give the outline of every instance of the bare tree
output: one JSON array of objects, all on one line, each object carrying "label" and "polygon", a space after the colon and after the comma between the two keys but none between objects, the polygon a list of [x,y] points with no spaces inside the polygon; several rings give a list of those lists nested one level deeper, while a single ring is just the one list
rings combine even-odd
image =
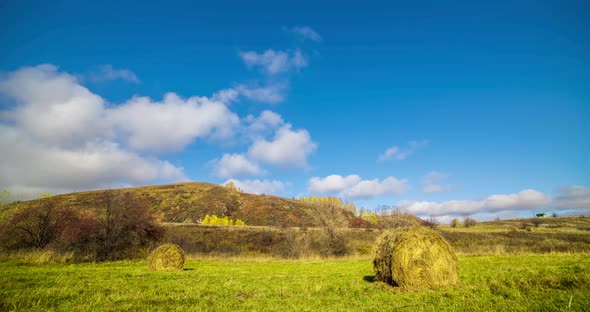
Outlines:
[{"label": "bare tree", "polygon": [[9,225],[15,235],[15,244],[19,247],[26,247],[43,248],[49,244],[57,240],[61,233],[66,227],[66,221],[72,217],[73,213],[70,209],[58,207],[55,200],[49,197],[44,197],[37,200],[35,204],[20,209],[10,218]]},{"label": "bare tree", "polygon": [[429,227],[433,229],[437,228],[439,224],[439,222],[437,218],[435,217],[430,217],[422,221],[422,225],[425,226]]},{"label": "bare tree", "polygon": [[341,229],[347,227],[349,223],[346,212],[337,205],[332,203],[315,203],[317,204],[312,204],[311,217],[316,225],[319,226],[323,233],[326,253],[332,255],[340,256],[345,254],[348,252],[347,241],[346,237],[341,233]]},{"label": "bare tree", "polygon": [[134,196],[130,192],[123,193],[116,191],[106,191],[102,198],[101,208],[98,219],[98,225],[95,238],[98,244],[97,249],[97,260],[113,260],[123,258],[131,255],[139,248],[147,245],[151,242],[159,240],[163,234],[163,228],[156,221],[155,216],[149,212],[149,204],[142,198]]},{"label": "bare tree", "polygon": [[401,227],[406,226],[410,226],[417,225],[421,224],[421,220],[415,216],[411,214],[404,209],[400,207],[396,206],[392,206],[382,205],[377,209],[377,213],[378,219],[377,226],[381,229],[388,229]]},{"label": "bare tree", "polygon": [[470,217],[465,217],[463,221],[463,225],[467,228],[474,226],[477,224],[477,221],[474,219]]}]

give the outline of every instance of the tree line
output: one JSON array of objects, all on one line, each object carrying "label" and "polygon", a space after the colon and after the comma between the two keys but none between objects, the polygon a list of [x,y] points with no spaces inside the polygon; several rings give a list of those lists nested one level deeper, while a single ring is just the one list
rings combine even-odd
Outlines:
[{"label": "tree line", "polygon": [[246,223],[240,219],[231,219],[227,216],[221,217],[219,217],[213,214],[213,215],[206,214],[202,221],[200,223],[204,225],[213,225],[234,226],[246,226]]},{"label": "tree line", "polygon": [[87,209],[75,209],[47,194],[43,195],[31,204],[13,203],[9,210],[2,206],[2,213],[0,217],[0,250],[35,249],[47,249],[60,252],[72,252],[78,260],[97,261],[113,260],[136,257],[149,249],[164,237],[164,229],[157,220],[155,215],[151,212],[149,204],[145,198],[134,196],[131,192],[111,191],[104,191],[96,200],[99,204]]}]

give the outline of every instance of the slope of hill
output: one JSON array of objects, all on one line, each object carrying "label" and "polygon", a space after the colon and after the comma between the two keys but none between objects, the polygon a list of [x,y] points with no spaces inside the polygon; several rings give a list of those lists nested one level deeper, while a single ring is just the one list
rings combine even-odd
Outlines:
[{"label": "slope of hill", "polygon": [[[199,182],[188,182],[175,184],[148,186],[114,190],[120,192],[129,192],[148,201],[160,220],[164,222],[197,222],[207,215],[228,216],[234,219],[241,219],[249,225],[297,226],[304,224],[309,225],[311,221],[309,212],[310,206],[299,201],[268,195],[257,195],[240,192],[234,189],[215,184]],[[101,199],[110,190],[99,190],[59,195],[52,197],[59,205],[82,209],[96,208]],[[37,200],[14,203],[8,206],[25,205],[34,205]]]}]

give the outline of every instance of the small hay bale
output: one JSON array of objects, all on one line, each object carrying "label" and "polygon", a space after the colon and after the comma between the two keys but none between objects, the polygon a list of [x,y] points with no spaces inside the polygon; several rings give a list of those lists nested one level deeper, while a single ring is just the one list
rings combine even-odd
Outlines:
[{"label": "small hay bale", "polygon": [[185,256],[184,252],[181,247],[175,244],[164,244],[159,246],[154,250],[152,251],[148,257],[148,266],[150,270],[183,270],[185,260]]},{"label": "small hay bale", "polygon": [[373,265],[376,276],[376,280],[384,282],[390,285],[412,290],[418,290],[456,284],[458,281],[459,269],[457,257],[448,242],[437,232],[429,228],[418,226],[410,226],[388,231],[381,235],[376,242],[374,253]]}]

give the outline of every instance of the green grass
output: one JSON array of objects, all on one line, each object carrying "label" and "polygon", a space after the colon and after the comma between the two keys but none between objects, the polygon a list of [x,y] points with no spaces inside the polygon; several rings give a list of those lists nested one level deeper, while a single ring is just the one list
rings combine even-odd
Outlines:
[{"label": "green grass", "polygon": [[411,311],[487,311],[492,310],[515,311],[590,311],[590,258],[588,254],[547,254],[543,255],[472,256],[460,256],[461,277],[459,286],[410,294],[371,280],[373,275],[370,259],[314,260],[214,259],[188,260],[183,272],[148,272],[145,261],[126,261],[96,264],[61,264],[55,263],[37,264],[20,260],[0,260],[0,310],[39,311],[133,310],[137,311],[152,310],[172,311],[179,310],[229,311],[241,310],[250,311],[389,311],[400,309]]}]

